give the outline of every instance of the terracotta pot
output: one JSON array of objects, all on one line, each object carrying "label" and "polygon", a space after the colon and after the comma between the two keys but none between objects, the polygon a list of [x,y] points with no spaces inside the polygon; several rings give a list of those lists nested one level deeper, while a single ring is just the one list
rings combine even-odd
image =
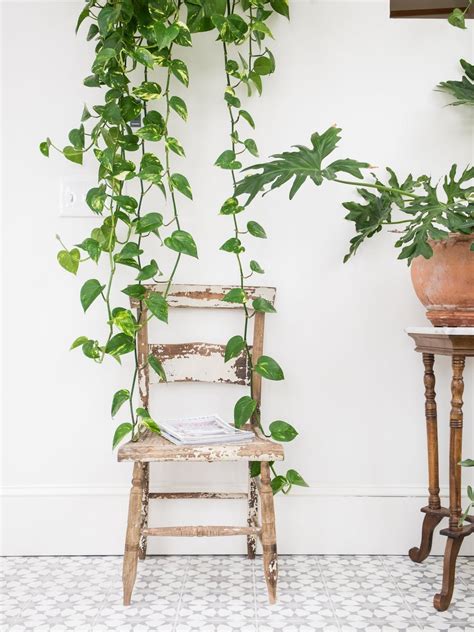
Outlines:
[{"label": "terracotta pot", "polygon": [[411,275],[414,288],[419,299],[427,309],[426,315],[434,326],[474,326],[474,251],[470,251],[470,247],[474,240],[474,234],[468,235],[453,233],[446,240],[429,241],[434,253],[430,260],[419,256],[412,261],[411,268]]}]

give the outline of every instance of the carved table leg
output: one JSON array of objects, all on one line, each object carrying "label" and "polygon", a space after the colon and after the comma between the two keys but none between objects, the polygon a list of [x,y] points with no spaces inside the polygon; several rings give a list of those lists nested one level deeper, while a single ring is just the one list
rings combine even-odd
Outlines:
[{"label": "carved table leg", "polygon": [[149,499],[149,463],[143,463],[143,482],[142,491],[141,514],[139,549],[139,559],[143,560],[146,558],[147,546],[147,537],[143,535],[143,531],[148,525]]},{"label": "carved table leg", "polygon": [[452,360],[453,373],[451,387],[452,392],[450,422],[450,449],[449,464],[450,480],[449,484],[450,490],[450,505],[449,528],[448,533],[444,532],[448,537],[445,551],[442,588],[441,592],[434,597],[434,605],[436,609],[442,611],[447,609],[451,601],[454,587],[456,561],[464,536],[460,533],[464,530],[459,524],[462,513],[461,482],[461,468],[459,464],[462,454],[463,410],[462,412],[464,387],[463,374],[465,363],[465,357],[461,355],[453,355]]},{"label": "carved table leg", "polygon": [[268,462],[261,462],[261,487],[260,491],[262,510],[261,508],[262,520],[262,537],[263,559],[264,571],[270,604],[276,603],[276,595],[278,572],[278,564],[275,523],[273,494],[270,482],[270,472]]},{"label": "carved table leg", "polygon": [[123,599],[124,605],[130,605],[132,593],[136,577],[138,558],[138,548],[140,536],[141,510],[142,492],[144,471],[142,462],[135,462],[133,471],[132,486],[130,494],[129,505],[127,529],[124,555],[123,562]]},{"label": "carved table leg", "polygon": [[433,600],[434,607],[439,611],[443,611],[447,610],[451,602],[454,589],[456,562],[461,545],[464,538],[460,537],[456,538],[448,537],[445,550],[443,569],[443,577],[441,593],[436,594]]},{"label": "carved table leg", "polygon": [[425,396],[425,412],[427,436],[429,484],[429,505],[424,510],[426,514],[423,521],[422,534],[420,547],[413,547],[409,552],[409,556],[412,561],[420,563],[427,558],[431,550],[434,530],[444,516],[436,511],[441,508],[439,493],[438,433],[437,426],[437,411],[435,387],[435,377],[433,369],[434,363],[434,354],[423,352]]},{"label": "carved table leg", "polygon": [[[257,521],[258,513],[258,497],[256,483],[255,479],[250,476],[251,468],[251,463],[249,463],[249,476],[248,499],[248,517],[247,522],[249,527],[254,527]],[[248,559],[255,559],[256,553],[256,548],[257,540],[256,536],[247,536],[247,543]]]}]

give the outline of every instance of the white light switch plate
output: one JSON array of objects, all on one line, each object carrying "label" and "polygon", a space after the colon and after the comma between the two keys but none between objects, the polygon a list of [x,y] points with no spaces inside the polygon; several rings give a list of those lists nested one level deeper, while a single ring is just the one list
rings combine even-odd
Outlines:
[{"label": "white light switch plate", "polygon": [[92,187],[97,186],[92,177],[89,179],[84,178],[84,176],[70,176],[65,178],[61,181],[60,194],[60,217],[65,217],[69,218],[78,217],[82,218],[86,217],[91,218],[98,218],[88,206],[86,202],[86,197],[87,193]]}]

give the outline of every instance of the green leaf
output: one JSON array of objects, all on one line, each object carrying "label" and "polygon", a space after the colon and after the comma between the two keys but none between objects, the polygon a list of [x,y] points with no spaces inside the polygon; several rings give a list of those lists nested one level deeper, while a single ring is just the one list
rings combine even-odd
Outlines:
[{"label": "green leaf", "polygon": [[142,267],[136,279],[140,281],[147,280],[154,277],[158,274],[159,269],[156,260],[152,259],[150,263]]},{"label": "green leaf", "polygon": [[99,187],[95,187],[89,190],[86,195],[86,202],[93,212],[98,214],[102,213],[105,203],[107,197],[105,185],[100,185]]},{"label": "green leaf", "polygon": [[178,59],[174,59],[170,64],[170,68],[173,75],[182,83],[187,87],[189,84],[189,75],[188,70],[186,65],[183,61]]},{"label": "green leaf", "polygon": [[254,21],[252,25],[252,30],[258,33],[260,33],[264,35],[268,35],[270,37],[274,39],[274,37],[271,31],[265,23],[261,21]]},{"label": "green leaf", "polygon": [[451,25],[461,29],[466,29],[464,11],[458,8],[455,8],[448,17],[448,21]]},{"label": "green leaf", "polygon": [[172,96],[169,101],[169,105],[183,120],[187,120],[188,113],[186,104],[183,99],[177,96]]},{"label": "green leaf", "polygon": [[81,11],[78,18],[75,29],[75,33],[77,34],[80,27],[82,23],[89,15],[90,10],[90,6],[88,2],[86,5]]},{"label": "green leaf", "polygon": [[155,356],[149,355],[148,358],[148,362],[149,364],[157,374],[160,378],[162,381],[166,382],[167,380],[166,374],[162,365],[162,364]]},{"label": "green leaf", "polygon": [[247,299],[244,291],[240,288],[233,288],[226,293],[222,300],[226,302],[233,303],[244,304]]},{"label": "green leaf", "polygon": [[62,250],[57,254],[57,258],[60,265],[66,270],[71,273],[76,274],[79,266],[80,256],[79,249],[75,248],[70,251]]},{"label": "green leaf", "polygon": [[238,357],[245,348],[245,341],[242,336],[237,335],[230,338],[226,345],[224,359],[225,362],[227,362],[231,359]]},{"label": "green leaf", "polygon": [[83,354],[87,357],[95,360],[99,358],[101,354],[99,349],[98,342],[93,340],[89,340],[83,344],[82,347]]},{"label": "green leaf", "polygon": [[131,311],[123,308],[118,308],[113,311],[112,323],[127,335],[127,336],[134,337],[136,332],[139,328],[135,318]]},{"label": "green leaf", "polygon": [[120,4],[112,6],[113,5],[107,5],[101,9],[98,15],[97,20],[100,33],[102,37],[106,37],[109,33],[113,29],[115,24],[118,20],[120,16]]},{"label": "green leaf", "polygon": [[240,109],[239,114],[253,129],[255,129],[255,125],[254,121],[252,117],[248,112],[244,110],[241,110]]},{"label": "green leaf", "polygon": [[86,77],[83,81],[84,86],[89,87],[100,87],[101,84],[100,79],[97,75],[93,74],[95,75],[90,75]]},{"label": "green leaf", "polygon": [[284,442],[288,442],[293,440],[298,434],[298,433],[294,427],[286,422],[284,421],[278,420],[270,423],[269,429],[273,439],[277,441]]},{"label": "green leaf", "polygon": [[262,355],[254,366],[254,370],[266,379],[278,381],[284,379],[284,374],[279,364],[272,358],[268,356]]},{"label": "green leaf", "polygon": [[178,21],[175,24],[179,30],[177,37],[175,39],[176,44],[183,46],[192,46],[192,40],[190,31],[187,25],[182,22]]},{"label": "green leaf", "polygon": [[126,97],[121,98],[119,104],[120,112],[123,119],[126,122],[132,121],[140,115],[142,109],[142,105],[139,100],[129,96],[124,96]]},{"label": "green leaf", "polygon": [[467,459],[460,462],[460,465],[466,467],[474,467],[474,459]]},{"label": "green leaf", "polygon": [[[113,48],[103,47],[105,48],[101,48],[97,54],[92,66],[92,72],[96,74],[103,73],[110,61],[116,57],[116,50]],[[93,75],[88,77],[84,80],[84,84],[89,87],[97,87],[100,85],[99,78]]]},{"label": "green leaf", "polygon": [[264,271],[256,260],[251,260],[250,263],[250,268],[253,272],[261,274],[265,273],[264,272]]},{"label": "green leaf", "polygon": [[176,138],[167,136],[166,141],[166,145],[168,149],[169,149],[178,155],[184,157],[185,155],[184,149]]},{"label": "green leaf", "polygon": [[72,162],[82,165],[83,161],[83,152],[77,149],[72,146],[64,146],[63,153],[66,158]]},{"label": "green leaf", "polygon": [[170,237],[165,238],[164,243],[167,247],[177,252],[198,258],[197,248],[193,238],[188,232],[180,230],[175,230]]},{"label": "green leaf", "polygon": [[284,476],[278,475],[271,480],[271,485],[274,496],[275,495],[280,491],[284,490],[288,485],[288,481],[287,480]]},{"label": "green leaf", "polygon": [[162,90],[158,83],[149,81],[144,81],[137,87],[133,88],[132,93],[138,98],[147,101],[154,99],[158,99],[161,95]]},{"label": "green leaf", "polygon": [[233,237],[225,242],[220,248],[220,250],[233,253],[238,254],[245,251],[245,249],[242,245],[240,239]]},{"label": "green leaf", "polygon": [[266,232],[260,224],[254,221],[249,221],[247,224],[247,229],[252,236],[259,238],[263,238],[263,239],[267,238]]},{"label": "green leaf", "polygon": [[143,254],[143,250],[139,247],[137,243],[133,242],[127,242],[119,253],[114,257],[119,258],[116,260],[124,259],[128,259],[137,257]]},{"label": "green leaf", "polygon": [[122,440],[126,436],[131,433],[133,428],[131,423],[126,422],[121,424],[116,428],[113,439],[112,446],[114,450]]},{"label": "green leaf", "polygon": [[243,211],[245,209],[239,205],[238,199],[235,197],[230,197],[225,201],[220,210],[220,214],[227,215],[236,214]]},{"label": "green leaf", "polygon": [[86,105],[84,105],[83,110],[81,117],[81,122],[85,122],[87,120],[91,118],[91,114],[88,109]]},{"label": "green leaf", "polygon": [[251,462],[250,463],[250,477],[254,478],[255,477],[260,476],[261,472],[261,463],[257,461],[253,461]]},{"label": "green leaf", "polygon": [[98,241],[92,238],[86,238],[81,244],[77,244],[78,247],[87,252],[91,259],[96,262],[98,261],[101,253],[101,249],[100,245]]},{"label": "green leaf", "polygon": [[86,38],[87,41],[89,41],[93,39],[99,32],[99,30],[96,24],[95,25],[94,23],[90,25]]},{"label": "green leaf", "polygon": [[296,470],[291,469],[287,471],[286,477],[288,481],[291,485],[296,485],[305,487],[309,487],[309,486],[305,481],[303,478]]},{"label": "green leaf", "polygon": [[130,399],[130,391],[126,389],[121,389],[114,394],[112,403],[111,412],[111,416],[114,417],[117,413],[120,408],[124,403]]},{"label": "green leaf", "polygon": [[163,322],[168,323],[168,305],[166,300],[163,295],[157,292],[151,292],[145,302],[150,311],[155,317]]},{"label": "green leaf", "polygon": [[239,399],[235,405],[234,410],[234,423],[237,428],[241,428],[250,418],[254,412],[258,403],[249,396],[244,396]]},{"label": "green leaf", "polygon": [[146,288],[142,285],[137,284],[133,285],[130,285],[121,291],[127,295],[138,300],[142,300],[146,295]]},{"label": "green leaf", "polygon": [[262,171],[247,176],[242,180],[238,182],[235,191],[236,196],[245,193],[249,194],[247,205],[260,193],[264,192],[267,186],[270,186],[270,190],[281,186],[290,180],[294,179],[290,193],[292,198],[308,177],[319,187],[325,179],[334,179],[339,172],[349,173],[356,177],[362,178],[361,169],[369,168],[369,164],[348,159],[335,161],[323,169],[322,162],[336,147],[340,137],[340,128],[330,127],[323,134],[315,133],[311,136],[312,148],[297,144],[296,150],[274,155],[274,160],[249,167],[249,169]]},{"label": "green leaf", "polygon": [[137,221],[135,225],[135,229],[136,233],[140,234],[155,231],[162,226],[163,222],[163,216],[159,213],[153,212],[147,214],[143,216]]},{"label": "green leaf", "polygon": [[140,165],[140,170],[138,174],[139,178],[143,180],[149,181],[155,184],[161,183],[163,167],[159,159],[154,155],[150,153],[145,153],[142,158]]},{"label": "green leaf", "polygon": [[256,59],[253,65],[254,72],[261,76],[268,75],[273,73],[275,69],[275,65],[272,59],[268,57],[262,56]]},{"label": "green leaf", "polygon": [[286,0],[270,0],[270,4],[274,11],[286,17],[287,18],[289,18],[289,10],[288,1]]},{"label": "green leaf", "polygon": [[229,87],[225,89],[224,97],[225,101],[231,106],[236,108],[240,108],[241,104],[241,103],[238,97],[236,97],[234,89]]},{"label": "green leaf", "polygon": [[219,167],[224,169],[235,170],[242,168],[242,163],[236,160],[236,156],[234,150],[226,150],[222,152],[215,162],[215,165]]},{"label": "green leaf", "polygon": [[105,287],[105,285],[101,285],[99,281],[95,279],[90,279],[84,283],[80,291],[80,296],[81,304],[85,313],[89,307],[100,294]]},{"label": "green leaf", "polygon": [[75,149],[80,150],[84,149],[85,135],[84,126],[82,125],[78,128],[72,129],[69,133],[68,138],[72,145]]},{"label": "green leaf", "polygon": [[268,300],[264,298],[259,297],[253,300],[253,309],[258,312],[276,313],[276,310],[272,304]]},{"label": "green leaf", "polygon": [[112,198],[116,202],[118,207],[125,210],[128,213],[134,213],[138,207],[138,203],[136,199],[130,196],[124,195],[117,195]]},{"label": "green leaf", "polygon": [[111,355],[116,356],[122,355],[131,352],[135,349],[135,343],[134,338],[130,336],[123,333],[118,333],[111,338],[108,342],[105,348],[105,352]]},{"label": "green leaf", "polygon": [[177,173],[171,174],[171,181],[173,188],[177,189],[181,193],[188,198],[192,200],[193,198],[191,188],[187,179],[184,175]]},{"label": "green leaf", "polygon": [[148,141],[159,141],[163,137],[164,131],[162,127],[157,125],[146,125],[139,129],[135,132],[138,137]]},{"label": "green leaf", "polygon": [[149,68],[153,68],[156,62],[155,58],[151,52],[147,49],[143,47],[139,46],[133,50],[132,55],[139,63]]},{"label": "green leaf", "polygon": [[154,36],[158,49],[168,48],[175,39],[179,33],[179,27],[175,25],[166,26],[163,22],[158,21],[153,24],[153,28]]},{"label": "green leaf", "polygon": [[84,336],[79,336],[81,337],[76,338],[70,347],[70,350],[72,350],[80,346],[81,346],[89,340],[88,337]]},{"label": "green leaf", "polygon": [[258,157],[258,149],[256,144],[254,140],[249,138],[244,141],[244,145],[246,148],[253,156]]},{"label": "green leaf", "polygon": [[44,156],[49,157],[49,152],[51,143],[50,139],[47,139],[47,140],[40,143],[39,147],[40,151]]},{"label": "green leaf", "polygon": [[148,417],[144,417],[142,420],[142,424],[146,426],[148,429],[157,434],[161,434],[161,431],[155,421]]},{"label": "green leaf", "polygon": [[109,102],[103,109],[101,113],[102,118],[109,123],[116,125],[122,124],[123,119],[121,110],[118,104],[114,102]]}]

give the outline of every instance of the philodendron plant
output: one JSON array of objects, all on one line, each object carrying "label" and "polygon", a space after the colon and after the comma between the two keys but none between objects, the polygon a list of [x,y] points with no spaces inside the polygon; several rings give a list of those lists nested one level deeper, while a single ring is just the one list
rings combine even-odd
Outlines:
[{"label": "philodendron plant", "polygon": [[[350,241],[349,251],[345,257],[344,262],[356,253],[361,244],[387,227],[396,227],[399,234],[394,246],[400,251],[397,258],[406,260],[409,265],[415,256],[429,258],[434,254],[429,240],[443,240],[452,232],[470,234],[474,233],[474,167],[467,167],[458,175],[457,165],[453,165],[447,175],[440,181],[434,182],[430,176],[424,175],[414,177],[410,174],[402,180],[392,169],[387,168],[387,177],[384,181],[378,177],[368,163],[346,158],[329,161],[329,157],[335,150],[340,139],[340,128],[332,127],[321,134],[315,132],[311,137],[309,146],[297,145],[293,150],[272,156],[273,160],[254,165],[244,170],[244,176],[236,185],[236,196],[248,196],[243,204],[248,204],[261,192],[265,194],[287,183],[291,183],[288,197],[292,198],[307,180],[320,187],[326,180],[352,187],[360,196],[361,200],[344,202],[343,206],[348,212],[344,219],[353,222],[356,234]],[[470,503],[461,520],[462,522],[474,506],[474,492],[470,485],[467,492]],[[473,467],[474,462],[469,459],[460,464]],[[370,179],[364,178],[364,172],[369,172]],[[463,67],[468,67],[465,61]]]},{"label": "philodendron plant", "polygon": [[[373,237],[385,227],[396,226],[399,234],[394,246],[400,250],[398,257],[410,263],[415,256],[431,257],[434,253],[428,241],[444,239],[451,232],[472,233],[474,229],[474,168],[467,167],[458,175],[457,166],[453,165],[440,184],[427,175],[400,177],[391,169],[387,167],[387,178],[383,181],[373,171],[369,163],[347,158],[329,162],[328,158],[335,150],[340,139],[341,128],[331,127],[321,134],[315,132],[311,137],[309,146],[297,145],[293,150],[272,156],[274,160],[254,165],[243,171],[252,172],[239,181],[236,188],[237,195],[248,195],[245,205],[249,203],[262,191],[266,193],[291,181],[289,196],[291,200],[307,179],[319,187],[326,181],[333,181],[353,188],[361,196],[361,201],[349,201],[342,204],[348,212],[345,218],[354,224],[356,235],[351,239],[349,250],[343,261],[348,260],[366,239]],[[365,180],[364,172],[370,172]]]},{"label": "philodendron plant", "polygon": [[[61,148],[48,139],[40,144],[40,151],[47,157],[53,149],[80,166],[88,152],[98,165],[97,184],[89,190],[86,200],[91,212],[101,218],[101,224],[72,246],[63,245],[58,254],[59,265],[74,276],[82,266],[97,269],[98,261],[105,259],[109,271],[104,279],[96,272],[81,286],[80,300],[85,313],[97,300],[104,307],[105,333],[101,341],[82,334],[72,344],[71,349],[80,348],[87,358],[98,364],[130,354],[135,359],[129,386],[120,389],[112,396],[111,417],[123,414],[125,404],[129,409],[129,420],[118,424],[113,439],[114,448],[126,437],[137,440],[143,428],[159,434],[159,425],[145,408],[136,405],[138,365],[137,334],[142,326],[145,313],[164,324],[168,322],[168,294],[183,257],[199,257],[194,237],[186,230],[180,215],[180,200],[193,198],[191,185],[177,163],[185,158],[185,150],[173,131],[175,117],[188,120],[187,104],[175,91],[176,86],[188,87],[190,80],[188,67],[179,55],[182,50],[192,46],[194,34],[211,31],[217,39],[223,63],[223,96],[229,119],[229,146],[218,157],[215,164],[230,173],[230,197],[220,204],[220,214],[231,219],[232,234],[220,249],[236,256],[240,289],[229,292],[223,301],[242,303],[244,310],[243,334],[230,338],[225,351],[226,362],[243,352],[248,355],[252,370],[271,380],[283,380],[283,370],[273,358],[265,356],[252,366],[247,336],[249,321],[254,311],[276,311],[261,298],[248,305],[243,283],[252,275],[264,272],[257,260],[246,261],[241,236],[246,233],[258,239],[267,237],[263,227],[251,219],[242,231],[238,219],[245,208],[239,205],[234,193],[235,171],[241,168],[243,155],[258,155],[256,141],[247,134],[255,125],[252,116],[242,106],[238,90],[244,89],[247,96],[262,92],[262,79],[275,71],[275,60],[265,44],[273,37],[267,22],[275,13],[289,17],[287,0],[88,0],[78,18],[76,32],[84,22],[88,22],[87,40],[93,43],[95,53],[90,75],[84,79],[84,86],[101,89],[99,103],[84,107],[80,124],[69,132],[69,144]],[[252,416],[263,430],[263,421],[251,392],[235,404],[235,424],[240,427]],[[278,475],[272,465],[274,492],[288,492],[292,485],[307,485],[296,469]],[[299,434],[290,423],[280,420],[269,423],[269,436],[278,441],[291,441]],[[130,270],[131,278],[122,291],[124,301],[114,304],[114,291],[119,267]],[[176,255],[169,271],[164,271],[158,255],[163,247]],[[150,357],[149,364],[163,382],[167,379],[159,359]],[[146,284],[165,279],[165,290],[161,292],[148,291]],[[158,208],[149,202],[151,192],[157,190],[163,195]],[[130,297],[139,303],[137,314],[133,313],[127,305]],[[145,256],[145,242],[149,242],[153,256]],[[203,90],[197,82],[196,91]]]}]

